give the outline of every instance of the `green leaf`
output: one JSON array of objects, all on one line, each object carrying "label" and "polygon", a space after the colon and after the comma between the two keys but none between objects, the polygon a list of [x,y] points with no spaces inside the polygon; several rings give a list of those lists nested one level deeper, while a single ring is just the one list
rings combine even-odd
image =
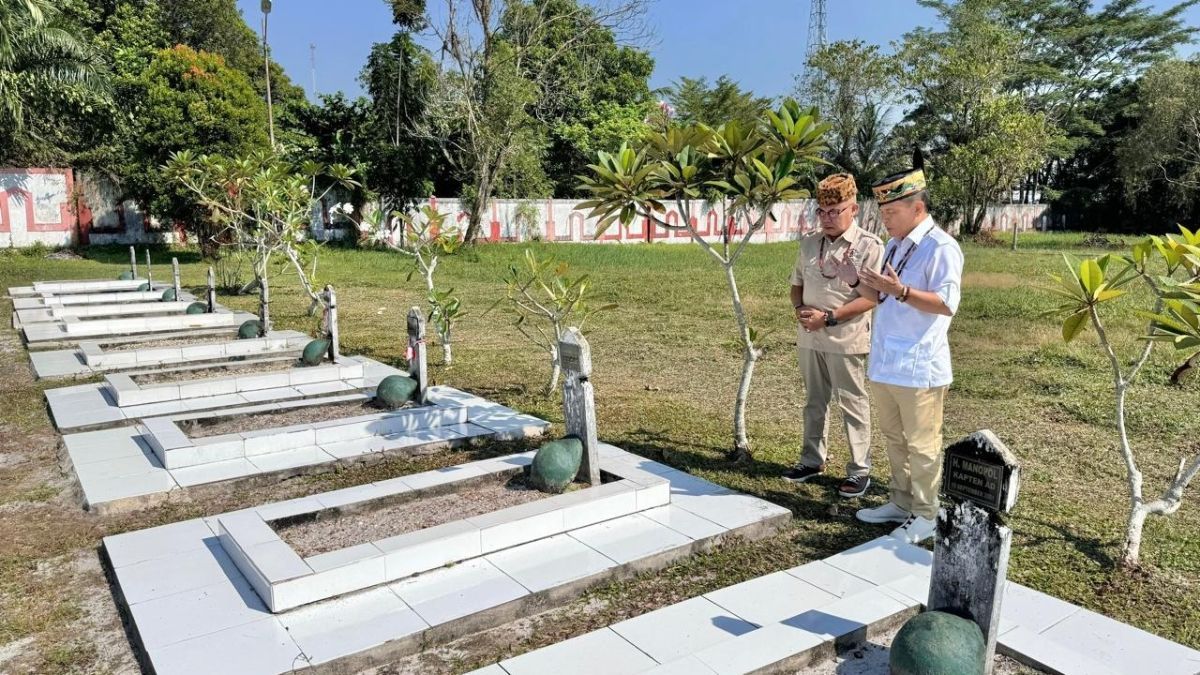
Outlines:
[{"label": "green leaf", "polygon": [[1062,334],[1064,341],[1069,343],[1082,332],[1085,328],[1089,319],[1090,311],[1086,309],[1069,316],[1063,323],[1062,330]]},{"label": "green leaf", "polygon": [[1102,287],[1104,280],[1104,272],[1100,264],[1097,259],[1086,259],[1080,264],[1079,271],[1079,278],[1083,288],[1086,293],[1094,298]]}]

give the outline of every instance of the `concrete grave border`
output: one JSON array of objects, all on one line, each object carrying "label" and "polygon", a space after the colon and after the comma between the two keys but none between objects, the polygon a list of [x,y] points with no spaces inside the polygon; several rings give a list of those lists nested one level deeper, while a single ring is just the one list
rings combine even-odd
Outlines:
[{"label": "concrete grave border", "polygon": [[[229,377],[214,377],[141,385],[133,380],[138,375],[156,371],[137,371],[105,375],[105,388],[119,407],[142,405],[184,399],[319,383],[362,378],[364,371],[363,363],[353,358],[344,358],[335,363],[325,363],[315,366],[305,366],[286,357],[227,364],[231,366],[257,363],[278,362],[291,368],[280,368],[280,372],[259,373]],[[162,357],[171,358],[183,348],[148,349],[147,358],[162,363]],[[223,364],[191,369],[192,370],[219,367]]]},{"label": "concrete grave border", "polygon": [[377,501],[393,501],[398,497],[414,498],[447,492],[481,480],[520,473],[531,460],[526,455],[511,455],[381,483],[378,490],[362,494],[360,499],[331,507],[313,503],[270,521],[254,510],[217,517],[217,531],[223,547],[272,612],[278,613],[310,603],[361,590],[569,531],[670,503],[669,481],[657,475],[611,459],[602,469],[616,480],[469,518],[305,558],[301,558],[278,534],[270,523],[314,517],[318,512],[348,510]]}]

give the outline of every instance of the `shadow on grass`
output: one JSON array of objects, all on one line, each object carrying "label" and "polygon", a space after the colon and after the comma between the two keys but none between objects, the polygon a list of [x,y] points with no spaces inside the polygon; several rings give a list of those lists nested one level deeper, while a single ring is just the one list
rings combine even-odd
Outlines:
[{"label": "shadow on grass", "polygon": [[1033,518],[1024,517],[1021,520],[1043,527],[1058,534],[1058,536],[1024,534],[1022,546],[1035,546],[1060,542],[1065,542],[1082,555],[1105,569],[1112,569],[1117,566],[1117,562],[1111,555],[1111,542],[1107,543],[1095,537],[1081,536],[1071,531],[1064,526]]},{"label": "shadow on grass", "polygon": [[[140,244],[135,247],[137,254],[138,269],[144,269],[145,261],[145,251],[149,249],[151,256],[151,261],[153,268],[163,267],[169,269],[171,258],[177,258],[180,264],[193,264],[201,262],[202,258],[198,250],[173,250],[166,244]],[[89,245],[80,249],[77,253],[87,259],[102,263],[127,265],[129,261],[129,245]]]}]

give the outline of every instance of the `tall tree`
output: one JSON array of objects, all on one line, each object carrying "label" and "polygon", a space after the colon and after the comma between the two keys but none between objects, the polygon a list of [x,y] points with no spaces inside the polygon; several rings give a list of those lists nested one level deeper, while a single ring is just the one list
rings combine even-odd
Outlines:
[{"label": "tall tree", "polygon": [[[557,98],[551,68],[602,30],[623,35],[642,15],[644,0],[614,0],[613,4],[595,3],[585,6],[575,0],[560,7],[555,0],[445,0],[446,14],[430,24],[441,45],[444,62],[424,126],[426,135],[438,143],[443,155],[461,177],[464,185],[462,192],[469,216],[465,239],[472,242],[480,230],[482,215],[513,160],[535,148],[542,130],[534,113],[540,100]],[[542,45],[540,36],[561,24],[577,26],[550,53],[539,54],[535,67],[531,55]]]},{"label": "tall tree", "polygon": [[136,169],[125,174],[132,194],[149,207],[153,215],[165,221],[194,226],[203,243],[213,234],[206,226],[207,218],[197,210],[192,196],[164,177],[162,168],[175,153],[186,150],[199,154],[209,153],[230,157],[245,157],[267,147],[265,102],[259,98],[245,75],[227,66],[222,57],[181,45],[156,53],[136,84],[140,105],[129,151],[131,163]]},{"label": "tall tree", "polygon": [[1165,184],[1175,201],[1186,208],[1200,203],[1200,57],[1188,61],[1180,60],[1166,61],[1155,66],[1137,83],[1136,126],[1121,143],[1119,155],[1122,172],[1132,192],[1148,191],[1155,183]]},{"label": "tall tree", "polygon": [[56,7],[47,0],[0,0],[0,158],[9,161],[20,160],[38,152],[35,146],[46,143],[42,132],[52,131],[59,125],[73,125],[75,116],[86,115],[91,107],[104,105],[110,101],[108,73],[98,54],[85,42],[77,38],[61,19]]},{"label": "tall tree", "polygon": [[870,184],[885,175],[890,127],[888,120],[889,107],[899,102],[901,95],[898,85],[899,68],[895,58],[881,53],[879,47],[857,40],[833,42],[816,52],[805,65],[816,76],[797,80],[797,98],[802,101],[821,101],[825,107],[820,111],[823,120],[832,125],[827,159],[838,170],[853,173],[861,189],[868,190]]},{"label": "tall tree", "polygon": [[907,117],[903,133],[931,151],[934,194],[941,206],[961,217],[964,234],[975,234],[982,224],[986,206],[1007,194],[1017,181],[1042,164],[1051,153],[1058,134],[1044,112],[1031,110],[1025,98],[1006,89],[1007,78],[1018,58],[1016,36],[999,19],[992,0],[962,0],[956,3],[936,2],[945,30],[916,29],[905,36],[899,55],[914,108]]},{"label": "tall tree", "polygon": [[738,83],[727,75],[722,75],[711,86],[705,77],[696,78],[682,77],[671,85],[659,91],[674,108],[677,121],[682,124],[702,123],[711,126],[716,126],[728,120],[735,120],[744,127],[752,127],[773,104],[772,99],[755,95],[752,91],[742,89]]}]

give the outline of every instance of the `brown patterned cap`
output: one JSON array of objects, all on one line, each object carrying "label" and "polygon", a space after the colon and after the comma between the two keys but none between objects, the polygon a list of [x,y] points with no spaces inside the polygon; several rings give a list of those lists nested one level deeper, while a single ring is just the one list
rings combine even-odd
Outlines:
[{"label": "brown patterned cap", "polygon": [[837,173],[827,177],[820,182],[817,189],[817,201],[819,206],[827,207],[840,203],[857,199],[858,191],[854,177],[847,173]]}]

